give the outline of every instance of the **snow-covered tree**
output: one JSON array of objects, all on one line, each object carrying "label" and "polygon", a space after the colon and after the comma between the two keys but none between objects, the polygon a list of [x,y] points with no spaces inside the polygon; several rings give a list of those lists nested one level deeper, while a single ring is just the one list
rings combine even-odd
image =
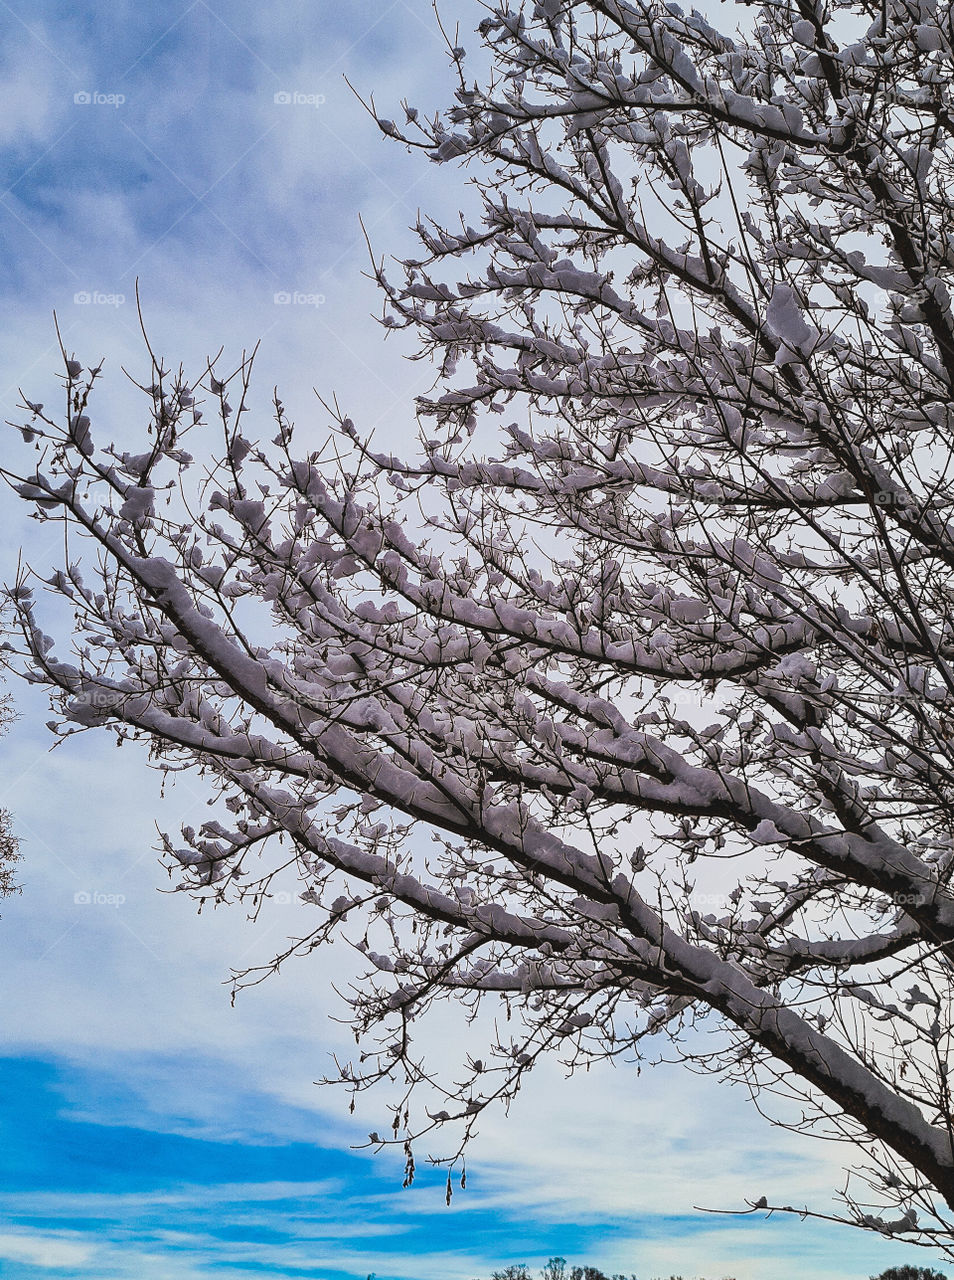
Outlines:
[{"label": "snow-covered tree", "polygon": [[[52,690],[60,734],[96,726],[148,741],[159,768],[198,767],[222,800],[217,816],[165,853],[199,896],[256,900],[294,863],[316,916],[313,932],[288,950],[307,953],[341,930],[365,952],[370,974],[351,1002],[362,1055],[340,1071],[353,1091],[387,1078],[399,1087],[388,1139],[406,1143],[410,1178],[416,1136],[457,1120],[462,1144],[488,1103],[510,1099],[540,1054],[560,1052],[570,1064],[640,1055],[647,1036],[669,1034],[692,1060],[749,1083],[763,1108],[780,1092],[778,1121],[853,1144],[867,1162],[843,1190],[836,1219],[954,1254],[954,1113],[950,1077],[954,940],[954,324],[948,286],[954,270],[951,5],[925,0],[805,0],[740,9],[734,34],[657,0],[516,0],[494,6],[479,25],[478,75],[455,44],[456,104],[430,119],[408,105],[403,125],[376,116],[381,130],[442,165],[468,165],[482,210],[452,229],[421,222],[421,253],[394,276],[377,267],[388,326],[412,328],[440,367],[418,450],[381,453],[350,419],[325,413],[330,442],[294,430],[279,400],[268,432],[248,400],[249,362],[188,377],[154,362],[143,384],[150,421],[138,452],[94,444],[91,396],[100,373],[65,355],[66,420],[28,401],[23,435],[40,450],[34,470],[9,479],[42,519],[66,522],[69,560],[44,583],[74,604],[78,629],[71,656],[44,634],[27,577],[13,588],[22,670]],[[461,1000],[488,1038],[461,1085],[415,1057],[413,1023],[441,996]],[[213,450],[195,396],[210,395],[225,432],[217,463],[191,469],[187,436]]]}]

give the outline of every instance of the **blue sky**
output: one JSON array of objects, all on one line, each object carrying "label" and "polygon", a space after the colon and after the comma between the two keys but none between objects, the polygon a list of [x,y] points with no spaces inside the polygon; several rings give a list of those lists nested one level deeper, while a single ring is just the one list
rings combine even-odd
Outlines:
[{"label": "blue sky", "polygon": [[[21,719],[0,745],[0,803],[13,810],[24,845],[23,894],[3,904],[0,938],[0,1275],[11,1280],[285,1277],[473,1280],[508,1262],[541,1263],[553,1253],[646,1277],[676,1273],[748,1280],[852,1280],[908,1258],[880,1241],[798,1222],[710,1217],[693,1206],[733,1207],[760,1193],[826,1208],[842,1155],[766,1126],[738,1093],[667,1066],[645,1073],[609,1069],[567,1082],[557,1064],[540,1071],[509,1117],[489,1116],[469,1156],[469,1186],[445,1209],[441,1175],[422,1170],[413,1190],[401,1190],[401,1157],[353,1150],[383,1121],[383,1099],[365,1098],[351,1119],[342,1094],[313,1085],[344,1040],[332,982],[347,982],[352,961],[344,948],[295,966],[229,1005],[228,969],[266,960],[300,925],[293,887],[252,925],[239,911],[204,913],[170,893],[154,853],[156,820],[169,831],[203,813],[206,795],[186,774],[163,796],[142,755],[87,734],[51,752],[43,698],[15,687]],[[273,384],[300,423],[324,427],[312,388],[338,395],[343,408],[382,439],[406,439],[414,424],[409,405],[431,376],[369,318],[379,310],[357,214],[361,213],[378,254],[410,251],[417,209],[445,217],[474,202],[461,177],[385,142],[342,80],[343,74],[394,116],[403,96],[425,109],[448,99],[452,83],[429,3],[274,3],[18,3],[4,3],[0,57],[0,409],[13,418],[19,389],[46,402],[56,395],[55,309],[66,344],[87,365],[108,357],[93,427],[105,437],[136,441],[140,408],[120,369],[145,370],[133,296],[138,276],[149,335],[158,351],[197,372],[221,345],[230,363],[262,339],[254,395],[265,422]],[[2,578],[12,578],[20,548],[39,570],[56,560],[59,539],[6,500],[0,530]],[[447,1054],[463,1030],[451,1010],[423,1031],[434,1055]],[[476,2],[456,0],[441,11],[471,29],[481,17]],[[3,459],[23,465],[23,446],[11,431],[0,443]]]}]

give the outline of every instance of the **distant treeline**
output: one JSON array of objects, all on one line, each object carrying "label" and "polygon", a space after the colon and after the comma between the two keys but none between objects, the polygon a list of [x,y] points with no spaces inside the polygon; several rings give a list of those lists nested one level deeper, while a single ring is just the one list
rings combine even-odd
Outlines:
[{"label": "distant treeline", "polygon": [[[569,1266],[564,1258],[551,1258],[539,1273],[541,1280],[640,1280],[635,1274],[614,1273],[611,1277],[594,1266]],[[491,1280],[533,1280],[533,1276],[525,1264],[509,1266],[492,1274]],[[684,1280],[683,1276],[670,1276],[668,1280]],[[723,1280],[735,1280],[726,1276]],[[652,1280],[663,1280],[660,1276]]]},{"label": "distant treeline", "polygon": [[[539,1272],[540,1280],[640,1280],[635,1274],[614,1273],[611,1277],[597,1268],[589,1265],[571,1266],[563,1257],[552,1257]],[[876,1276],[870,1276],[868,1280],[951,1280],[938,1270],[906,1264],[886,1270]],[[527,1264],[513,1264],[492,1273],[491,1280],[534,1280]],[[667,1280],[684,1280],[683,1276],[670,1275]],[[721,1280],[735,1280],[731,1277],[722,1277]],[[660,1276],[652,1280],[663,1280]],[[695,1280],[704,1280],[700,1276]]]},{"label": "distant treeline", "polygon": [[906,1264],[900,1267],[893,1267],[881,1273],[876,1277],[870,1277],[869,1280],[950,1280],[947,1276],[937,1270]]}]

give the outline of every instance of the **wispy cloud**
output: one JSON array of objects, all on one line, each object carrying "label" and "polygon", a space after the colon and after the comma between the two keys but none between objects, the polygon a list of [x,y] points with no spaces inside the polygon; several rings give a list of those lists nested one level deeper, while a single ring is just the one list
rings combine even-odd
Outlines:
[{"label": "wispy cloud", "polygon": [[51,1234],[38,1235],[25,1233],[0,1233],[0,1258],[12,1262],[24,1262],[34,1267],[63,1270],[68,1269],[83,1271],[95,1256],[94,1246],[73,1241]]},{"label": "wispy cloud", "polygon": [[[602,1078],[599,1097],[545,1078],[515,1110],[508,1132],[489,1124],[471,1157],[469,1186],[445,1208],[441,1174],[426,1167],[411,1192],[400,1190],[400,1160],[349,1152],[347,1137],[332,1136],[320,1111],[288,1104],[275,1096],[257,1063],[258,1089],[234,1060],[114,1055],[109,1063],[0,1059],[0,1092],[16,1102],[0,1111],[4,1133],[0,1211],[8,1227],[8,1265],[30,1262],[23,1253],[41,1239],[52,1275],[99,1275],[125,1280],[174,1267],[195,1279],[264,1267],[270,1275],[377,1276],[405,1280],[472,1280],[511,1260],[538,1265],[554,1252],[638,1275],[731,1274],[739,1280],[790,1280],[793,1257],[817,1280],[842,1280],[863,1265],[873,1274],[891,1261],[891,1251],[877,1241],[845,1240],[845,1234],[792,1221],[732,1220],[697,1212],[695,1192],[705,1192],[714,1207],[730,1207],[757,1174],[761,1185],[812,1187],[791,1141],[767,1150],[743,1126],[727,1161],[713,1162],[712,1149],[728,1152],[721,1126],[711,1127],[712,1090],[700,1100],[661,1084],[628,1102]],[[224,1105],[209,1110],[203,1085],[217,1072]],[[197,1081],[195,1095],[161,1084],[179,1077]],[[661,1105],[683,1113],[669,1126],[657,1114]],[[164,1105],[148,1105],[147,1094],[159,1090]],[[144,1101],[137,1114],[131,1100],[142,1090]],[[722,1109],[735,1119],[731,1099]],[[606,1126],[607,1108],[617,1123]]]}]

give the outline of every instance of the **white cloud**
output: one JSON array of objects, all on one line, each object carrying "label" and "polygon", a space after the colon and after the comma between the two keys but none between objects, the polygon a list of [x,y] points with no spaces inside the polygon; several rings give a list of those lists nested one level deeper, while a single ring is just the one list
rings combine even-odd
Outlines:
[{"label": "white cloud", "polygon": [[[64,60],[62,48],[56,48],[62,37],[49,23],[32,15],[29,24],[12,20],[12,11],[8,11],[0,74],[0,147],[10,148],[20,160],[31,151],[29,163],[35,160],[37,150],[41,151],[76,119],[72,114],[74,92],[82,88],[83,56],[75,47]],[[3,186],[16,188],[19,171],[6,173]]]},{"label": "white cloud", "polygon": [[0,1257],[13,1262],[24,1262],[36,1267],[47,1268],[85,1267],[93,1257],[95,1252],[92,1246],[49,1234],[37,1235],[0,1233]]}]

